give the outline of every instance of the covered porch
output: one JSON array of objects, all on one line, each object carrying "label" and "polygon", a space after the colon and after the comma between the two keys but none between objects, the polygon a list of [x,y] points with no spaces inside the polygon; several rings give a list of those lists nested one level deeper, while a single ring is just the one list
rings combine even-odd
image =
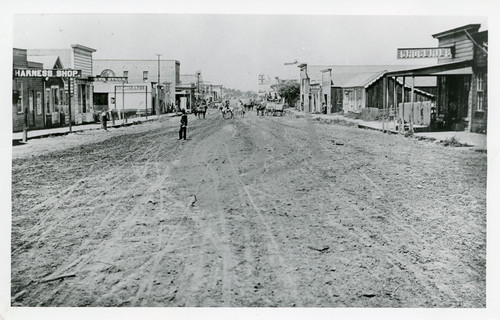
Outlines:
[{"label": "covered porch", "polygon": [[[392,114],[396,128],[400,131],[408,130],[412,132],[416,129],[421,129],[422,123],[426,125],[425,131],[470,131],[472,126],[472,90],[471,81],[473,74],[472,60],[463,60],[411,69],[389,72],[385,75],[384,82],[384,109],[388,111],[388,114]],[[415,77],[427,77],[435,76],[437,80],[437,91],[435,103],[425,108],[415,101],[414,94],[415,90]],[[402,83],[404,88],[407,79],[411,82],[410,89],[411,87],[410,101],[405,101],[405,95],[401,95],[401,101],[397,101],[397,96],[396,92],[390,92],[387,83],[389,78]],[[395,97],[393,98],[395,109],[391,108],[388,101],[391,94]],[[420,122],[416,120],[425,117]]]}]

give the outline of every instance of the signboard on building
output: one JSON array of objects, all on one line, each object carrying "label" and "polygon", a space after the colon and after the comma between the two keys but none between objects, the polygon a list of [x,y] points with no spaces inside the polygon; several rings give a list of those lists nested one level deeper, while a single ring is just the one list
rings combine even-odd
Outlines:
[{"label": "signboard on building", "polygon": [[13,73],[15,78],[43,78],[50,77],[69,78],[82,77],[82,70],[64,69],[58,69],[54,70],[50,69],[14,69]]},{"label": "signboard on building", "polygon": [[124,77],[104,76],[106,77],[100,76],[95,76],[97,77],[92,77],[91,79],[96,82],[128,82],[128,77]]},{"label": "signboard on building", "polygon": [[453,47],[440,47],[436,48],[398,48],[397,55],[397,59],[409,59],[432,58],[453,58]]},{"label": "signboard on building", "polygon": [[124,85],[122,86],[116,86],[117,91],[144,91],[148,88],[147,87],[146,85]]}]

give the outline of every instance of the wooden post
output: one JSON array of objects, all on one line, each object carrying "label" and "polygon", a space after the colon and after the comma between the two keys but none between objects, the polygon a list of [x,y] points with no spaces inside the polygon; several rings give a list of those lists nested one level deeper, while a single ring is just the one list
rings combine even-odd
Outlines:
[{"label": "wooden post", "polygon": [[124,100],[125,83],[123,81],[122,86],[122,109],[123,115],[122,119],[122,124],[126,123],[126,119],[127,121],[125,114],[125,107],[124,109],[125,105]]},{"label": "wooden post", "polygon": [[405,123],[404,119],[405,109],[404,103],[405,105],[405,80],[406,78],[407,77],[403,76],[402,87],[402,106],[401,123],[401,129],[403,134],[405,131]]},{"label": "wooden post", "polygon": [[[23,135],[23,137],[22,142],[25,143],[27,142],[28,134],[28,110],[27,104],[24,103],[25,99],[24,98],[22,99],[24,114]],[[22,90],[21,95],[25,96],[24,95],[24,86],[21,86]],[[29,85],[28,88],[27,92],[29,92]]]},{"label": "wooden post", "polygon": [[387,104],[388,104],[387,93],[387,76],[386,78],[384,75],[382,84],[383,86],[382,90],[383,90],[383,113],[382,117],[383,123],[382,129],[385,134],[386,130],[386,116],[385,112]]},{"label": "wooden post", "polygon": [[147,112],[147,87],[148,87],[146,84],[145,89],[146,87],[145,91],[145,95],[146,93],[145,98],[145,103],[146,121],[147,119],[147,115],[148,117]]},{"label": "wooden post", "polygon": [[72,121],[71,117],[72,113],[71,106],[71,78],[68,78],[68,103],[69,121],[69,132],[72,132]]},{"label": "wooden post", "polygon": [[386,89],[384,93],[384,94],[386,97],[386,108],[385,112],[386,128],[386,132],[390,131],[389,130],[389,124],[390,120],[389,115],[389,106],[390,108],[389,101],[389,78],[385,77],[383,78],[386,79]]},{"label": "wooden post", "polygon": [[42,99],[41,104],[42,102],[42,109],[43,125],[45,129],[47,125],[46,122],[46,103],[45,98],[46,100],[46,79],[47,79],[46,77],[43,81],[43,86]]},{"label": "wooden post", "polygon": [[412,76],[411,96],[411,106],[410,121],[410,125],[409,129],[412,134],[414,131],[413,124],[414,118],[413,120],[414,114],[414,88],[415,76]]},{"label": "wooden post", "polygon": [[394,77],[393,80],[393,103],[394,109],[393,113],[394,119],[394,124],[396,128],[396,126],[399,110],[398,111],[397,97],[397,77]]}]

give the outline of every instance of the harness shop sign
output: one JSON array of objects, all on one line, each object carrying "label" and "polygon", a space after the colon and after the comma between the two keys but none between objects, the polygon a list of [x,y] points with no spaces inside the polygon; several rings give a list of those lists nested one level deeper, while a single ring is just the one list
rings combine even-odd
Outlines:
[{"label": "harness shop sign", "polygon": [[70,78],[81,77],[82,75],[82,70],[62,69],[53,70],[51,69],[14,69],[14,78],[42,78],[49,77]]},{"label": "harness shop sign", "polygon": [[397,54],[397,59],[408,59],[431,58],[453,58],[453,52],[452,47],[443,47],[439,48],[406,48],[398,49]]}]

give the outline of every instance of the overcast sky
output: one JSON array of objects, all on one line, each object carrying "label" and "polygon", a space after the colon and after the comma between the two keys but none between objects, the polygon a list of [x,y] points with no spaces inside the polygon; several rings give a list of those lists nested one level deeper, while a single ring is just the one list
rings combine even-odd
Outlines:
[{"label": "overcast sky", "polygon": [[[229,87],[246,90],[256,90],[258,86],[258,75],[263,74],[285,78],[297,78],[299,73],[297,66],[284,66],[285,62],[296,60],[313,64],[401,64],[409,62],[396,59],[396,48],[401,47],[437,47],[437,40],[430,35],[471,23],[480,23],[483,31],[487,29],[488,17],[472,16],[357,16],[335,15],[258,15],[240,14],[236,15],[204,14],[15,14],[13,27],[13,46],[20,48],[69,48],[71,44],[78,43],[95,49],[94,58],[119,59],[156,59],[156,53],[162,54],[161,59],[173,59],[181,61],[181,74],[188,74],[201,69],[204,80]],[[413,64],[432,64],[432,60],[421,59],[409,61]]]}]

